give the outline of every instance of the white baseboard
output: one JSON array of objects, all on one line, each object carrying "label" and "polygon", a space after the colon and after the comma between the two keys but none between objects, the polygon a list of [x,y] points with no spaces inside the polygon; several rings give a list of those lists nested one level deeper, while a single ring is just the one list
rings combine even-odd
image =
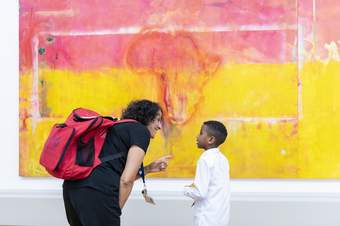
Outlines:
[{"label": "white baseboard", "polygon": [[[340,193],[333,193],[267,192],[233,192],[232,199],[231,219],[230,226],[340,226]],[[60,190],[0,190],[0,225],[64,226],[68,225],[65,216],[62,199],[62,194]],[[193,214],[190,207],[191,201],[183,196],[180,192],[162,191],[153,191],[152,196],[158,203],[154,206],[144,203],[139,192],[133,192],[123,212],[122,221],[122,226],[193,226],[192,220]]]}]

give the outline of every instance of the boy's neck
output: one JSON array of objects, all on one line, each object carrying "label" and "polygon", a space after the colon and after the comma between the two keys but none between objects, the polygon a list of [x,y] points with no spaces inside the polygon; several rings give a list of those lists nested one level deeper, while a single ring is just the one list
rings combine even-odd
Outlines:
[{"label": "boy's neck", "polygon": [[204,147],[204,151],[206,151],[210,149],[217,148],[218,148],[218,146],[212,145],[213,146],[209,146],[205,148]]}]

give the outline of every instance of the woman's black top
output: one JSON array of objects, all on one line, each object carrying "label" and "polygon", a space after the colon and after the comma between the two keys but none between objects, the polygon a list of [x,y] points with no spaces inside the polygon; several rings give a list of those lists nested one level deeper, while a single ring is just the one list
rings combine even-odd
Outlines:
[{"label": "woman's black top", "polygon": [[89,177],[84,179],[75,181],[65,180],[63,184],[63,189],[70,189],[82,187],[89,187],[97,190],[109,195],[118,195],[119,193],[120,177],[125,167],[128,151],[132,145],[136,145],[146,152],[150,141],[150,133],[145,125],[137,122],[123,122],[115,125],[109,128],[107,134],[102,150],[99,157],[101,158],[118,153],[122,152],[124,153],[122,157],[102,163],[93,170]]}]

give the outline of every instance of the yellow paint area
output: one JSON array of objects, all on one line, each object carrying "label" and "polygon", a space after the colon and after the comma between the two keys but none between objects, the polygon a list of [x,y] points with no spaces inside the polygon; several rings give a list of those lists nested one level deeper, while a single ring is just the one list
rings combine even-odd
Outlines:
[{"label": "yellow paint area", "polygon": [[300,176],[304,178],[340,178],[340,113],[340,72],[340,62],[331,61],[327,63],[311,62],[305,65],[302,75],[303,85],[303,116],[299,123],[299,136],[300,164],[303,169]]},{"label": "yellow paint area", "polygon": [[[229,65],[219,69],[209,79],[201,91],[201,98],[188,98],[199,103],[196,112],[186,124],[173,126],[167,140],[160,133],[151,143],[146,158],[146,163],[165,154],[170,153],[174,155],[167,172],[156,174],[155,177],[190,177],[194,175],[196,162],[202,150],[196,149],[196,137],[203,122],[210,119],[219,119],[227,126],[229,133],[228,139],[220,148],[230,160],[231,174],[233,178],[340,178],[340,132],[338,128],[340,124],[340,104],[338,100],[340,83],[340,62],[331,62],[327,64],[312,62],[306,64],[300,72],[301,82],[301,106],[300,119],[298,115],[298,70],[296,64],[250,64]],[[75,73],[71,71],[40,69],[38,82],[39,110],[42,118],[37,120],[30,117],[33,107],[31,103],[33,78],[32,73],[20,74],[20,174],[26,176],[41,176],[46,174],[39,164],[39,156],[44,142],[53,123],[62,122],[74,107],[86,107],[103,114],[120,115],[121,109],[134,99],[147,98],[159,102],[160,92],[159,81],[155,75],[137,74],[124,70],[116,69]],[[24,120],[24,112],[30,116]],[[190,89],[186,92],[190,96]]]},{"label": "yellow paint area", "polygon": [[39,120],[34,126],[34,130],[32,127],[32,120],[30,119],[26,121],[27,129],[23,131],[22,129],[20,132],[20,175],[29,176],[46,176],[47,174],[43,168],[39,164],[39,157],[45,141],[52,126],[56,123],[56,119],[47,119]]},{"label": "yellow paint area", "polygon": [[281,64],[273,65],[253,64],[243,65],[229,65],[219,70],[211,79],[203,91],[203,95],[205,99],[204,105],[200,110],[202,115],[208,118],[216,116],[227,117],[295,117],[297,114],[297,81],[298,73],[296,64]]},{"label": "yellow paint area", "polygon": [[45,110],[50,117],[63,117],[69,114],[73,108],[82,107],[93,109],[103,114],[113,113],[120,116],[121,107],[127,105],[132,100],[140,97],[144,97],[149,99],[153,99],[157,98],[155,79],[153,76],[146,76],[142,77],[139,75],[133,74],[126,71],[118,70],[94,71],[90,72],[74,73],[70,71],[63,71],[41,70],[39,78],[42,82],[39,87],[39,92],[46,95],[41,95],[39,99],[43,106],[40,107],[44,113]]}]

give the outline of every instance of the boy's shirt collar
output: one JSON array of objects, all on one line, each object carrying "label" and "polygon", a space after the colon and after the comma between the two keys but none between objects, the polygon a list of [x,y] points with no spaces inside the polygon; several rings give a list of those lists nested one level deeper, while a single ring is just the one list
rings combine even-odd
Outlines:
[{"label": "boy's shirt collar", "polygon": [[202,154],[214,153],[219,152],[219,148],[212,148],[205,150]]}]

